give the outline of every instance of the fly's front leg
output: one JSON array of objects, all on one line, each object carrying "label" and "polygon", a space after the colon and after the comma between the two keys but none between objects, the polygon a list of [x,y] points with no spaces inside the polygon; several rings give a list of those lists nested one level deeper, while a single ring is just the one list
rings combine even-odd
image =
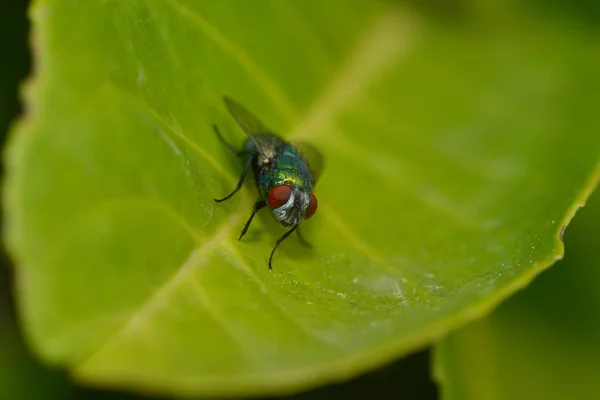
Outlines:
[{"label": "fly's front leg", "polygon": [[261,209],[266,206],[266,201],[264,200],[257,200],[254,205],[252,212],[241,233],[238,240],[241,240],[242,238],[246,233],[256,213]]},{"label": "fly's front leg", "polygon": [[272,259],[275,252],[279,245],[292,233],[299,227],[299,225],[295,225],[278,239],[275,244],[270,255],[268,265],[270,270],[271,268],[272,270]]}]

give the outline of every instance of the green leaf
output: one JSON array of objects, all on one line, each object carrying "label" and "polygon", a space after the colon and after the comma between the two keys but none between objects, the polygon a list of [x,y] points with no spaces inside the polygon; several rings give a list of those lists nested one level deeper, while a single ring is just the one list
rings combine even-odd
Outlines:
[{"label": "green leaf", "polygon": [[549,399],[586,398],[600,398],[599,366],[600,350],[597,345],[600,334],[600,319],[597,311],[600,306],[599,288],[600,276],[600,252],[597,245],[600,234],[600,192],[592,196],[590,203],[582,210],[566,233],[566,258],[549,271],[545,273],[526,290],[508,301],[489,317],[454,333],[436,346],[435,359],[436,375],[441,384],[444,399],[482,399],[513,400],[537,398]]},{"label": "green leaf", "polygon": [[[144,1],[38,1],[32,9],[37,69],[27,91],[28,115],[14,132],[6,157],[6,237],[17,265],[20,307],[30,343],[46,361],[66,367],[83,382],[182,395],[243,395],[290,392],[353,376],[432,342],[439,336],[483,314],[562,255],[559,232],[599,175],[600,121],[593,117],[600,92],[599,61],[593,35],[507,6],[500,10],[474,6],[449,20],[391,1]],[[257,196],[250,178],[241,193],[218,205],[212,200],[233,190],[242,166],[217,139],[210,125],[216,123],[225,137],[240,144],[245,137],[221,103],[223,94],[236,99],[281,136],[311,143],[323,152],[326,165],[315,191],[320,211],[301,227],[315,248],[307,250],[292,236],[275,254],[273,272],[266,267],[273,242],[285,231],[265,212],[259,214],[243,241],[236,241]]]}]

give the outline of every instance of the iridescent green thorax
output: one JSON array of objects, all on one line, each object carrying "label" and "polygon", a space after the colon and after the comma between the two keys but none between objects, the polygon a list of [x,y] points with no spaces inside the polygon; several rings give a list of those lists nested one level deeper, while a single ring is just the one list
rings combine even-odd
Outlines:
[{"label": "iridescent green thorax", "polygon": [[[263,167],[259,166],[257,162],[254,163],[254,173],[258,189],[263,197],[267,197],[270,190],[275,186],[286,183],[305,190],[309,193],[313,190],[313,182],[312,175],[306,161],[293,146],[280,140],[279,143],[270,142],[276,155],[272,160],[270,164]],[[271,140],[274,138],[270,137],[265,139]],[[248,142],[246,146],[251,146]]]}]

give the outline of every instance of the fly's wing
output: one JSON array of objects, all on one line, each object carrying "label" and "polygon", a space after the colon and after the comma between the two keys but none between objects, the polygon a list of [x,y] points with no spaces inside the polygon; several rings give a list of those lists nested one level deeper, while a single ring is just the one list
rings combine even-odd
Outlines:
[{"label": "fly's wing", "polygon": [[242,105],[236,101],[224,95],[223,99],[229,112],[244,131],[248,137],[255,145],[261,155],[265,159],[271,159],[267,155],[269,152],[264,147],[263,141],[257,139],[257,135],[268,133],[272,131],[268,128]]},{"label": "fly's wing", "polygon": [[324,166],[324,159],[321,152],[315,147],[311,144],[306,142],[299,141],[293,143],[294,148],[299,152],[306,162],[311,172],[313,179],[313,185],[315,185],[319,179]]}]

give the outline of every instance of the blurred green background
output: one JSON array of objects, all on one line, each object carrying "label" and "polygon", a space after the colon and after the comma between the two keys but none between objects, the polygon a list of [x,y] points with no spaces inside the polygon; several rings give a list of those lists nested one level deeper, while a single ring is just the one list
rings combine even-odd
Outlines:
[{"label": "blurred green background", "polygon": [[[600,195],[595,193],[585,208],[579,212],[565,234],[566,258],[540,276],[531,286],[502,305],[491,317],[464,329],[445,340],[435,351],[436,374],[445,387],[438,389],[430,375],[430,351],[415,354],[386,367],[346,383],[326,387],[291,397],[299,399],[341,399],[353,395],[363,398],[378,393],[383,398],[428,399],[444,398],[451,399],[600,398],[600,347],[597,340],[600,336],[600,253],[598,245],[600,234]],[[3,253],[0,269],[0,400],[25,399],[134,399],[138,396],[81,387],[71,382],[65,373],[39,364],[29,352],[20,335],[14,309],[14,295],[10,262]],[[11,123],[22,112],[18,99],[19,84],[29,72],[28,22],[26,15],[27,1],[10,0],[0,5],[0,131],[4,140]],[[564,15],[565,21],[574,21],[595,34],[600,26],[600,3],[593,0],[570,1],[566,0],[530,0],[531,4],[543,12]],[[477,3],[465,0],[450,2],[426,0],[422,6],[448,16],[457,9],[463,11]]]}]

